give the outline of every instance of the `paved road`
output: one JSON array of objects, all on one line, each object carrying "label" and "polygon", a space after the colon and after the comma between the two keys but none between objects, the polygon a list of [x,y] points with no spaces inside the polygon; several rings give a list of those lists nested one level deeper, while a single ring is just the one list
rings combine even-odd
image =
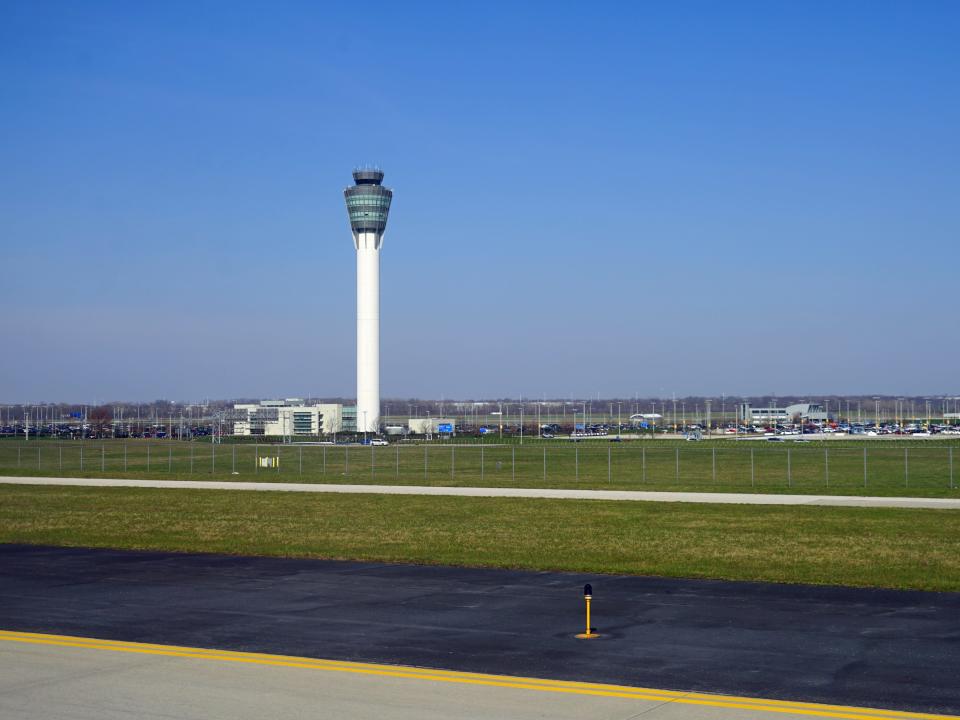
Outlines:
[{"label": "paved road", "polygon": [[[908,592],[514,571],[4,545],[0,547],[0,629],[132,641],[487,673],[836,704],[960,714],[960,594]],[[582,621],[582,583],[589,581],[595,588],[595,624],[604,637],[587,641],[573,639]]]},{"label": "paved road", "polygon": [[[647,689],[459,673],[418,668],[323,661],[299,657],[263,655],[41,635],[0,632],[0,715],[8,720],[32,718],[65,718],[101,720],[153,717],[216,720],[309,717],[412,720],[486,718],[525,720],[532,718],[626,720],[642,715],[650,720],[758,720],[779,717],[878,720],[878,715],[857,708],[824,706]],[[884,712],[881,718],[913,720],[908,714]]]},{"label": "paved road", "polygon": [[305,483],[208,481],[192,481],[127,479],[29,477],[0,477],[0,484],[59,485],[93,487],[133,487],[189,489],[225,489],[229,490],[418,495],[613,500],[703,503],[777,505],[811,505],[857,507],[888,507],[951,509],[960,509],[960,499],[938,498],[833,496],[827,495],[793,495],[704,492],[665,492],[463,487]]}]

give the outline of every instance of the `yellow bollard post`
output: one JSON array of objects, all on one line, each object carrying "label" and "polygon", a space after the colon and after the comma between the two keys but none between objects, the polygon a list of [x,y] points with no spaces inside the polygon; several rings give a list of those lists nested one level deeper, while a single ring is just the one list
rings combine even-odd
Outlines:
[{"label": "yellow bollard post", "polygon": [[589,583],[584,586],[584,596],[586,608],[586,625],[585,632],[576,635],[575,637],[579,639],[589,639],[601,636],[591,626],[591,613],[592,587]]}]

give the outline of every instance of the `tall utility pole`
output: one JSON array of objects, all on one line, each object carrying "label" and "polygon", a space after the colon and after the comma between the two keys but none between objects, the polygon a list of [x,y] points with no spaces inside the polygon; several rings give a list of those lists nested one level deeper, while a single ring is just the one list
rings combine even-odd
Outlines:
[{"label": "tall utility pole", "polygon": [[344,194],[357,256],[357,419],[363,418],[361,431],[378,431],[380,422],[379,351],[379,312],[380,252],[393,195],[392,190],[381,185],[385,173],[376,168],[361,168],[353,171],[355,185],[344,190]]}]

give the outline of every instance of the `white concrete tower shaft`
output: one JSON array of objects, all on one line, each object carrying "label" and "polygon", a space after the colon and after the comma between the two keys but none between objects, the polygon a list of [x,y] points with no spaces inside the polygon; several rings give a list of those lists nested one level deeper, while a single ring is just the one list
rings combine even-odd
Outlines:
[{"label": "white concrete tower shaft", "polygon": [[357,430],[364,432],[378,432],[380,427],[379,334],[380,300],[379,296],[380,252],[392,198],[392,190],[382,186],[383,172],[378,169],[364,168],[353,171],[355,185],[344,190],[357,257],[357,399],[356,416]]},{"label": "white concrete tower shaft", "polygon": [[379,330],[380,326],[379,297],[380,254],[379,247],[380,238],[372,233],[361,233],[357,239],[357,426],[360,431],[374,432],[379,428],[380,404],[379,371]]}]

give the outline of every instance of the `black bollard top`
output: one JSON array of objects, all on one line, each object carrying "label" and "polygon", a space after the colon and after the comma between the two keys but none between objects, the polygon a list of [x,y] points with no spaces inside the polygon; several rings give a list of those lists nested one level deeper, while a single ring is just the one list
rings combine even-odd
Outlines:
[{"label": "black bollard top", "polygon": [[587,600],[588,599],[592,598],[592,585],[588,583],[589,584],[585,584],[584,589],[584,596]]}]

